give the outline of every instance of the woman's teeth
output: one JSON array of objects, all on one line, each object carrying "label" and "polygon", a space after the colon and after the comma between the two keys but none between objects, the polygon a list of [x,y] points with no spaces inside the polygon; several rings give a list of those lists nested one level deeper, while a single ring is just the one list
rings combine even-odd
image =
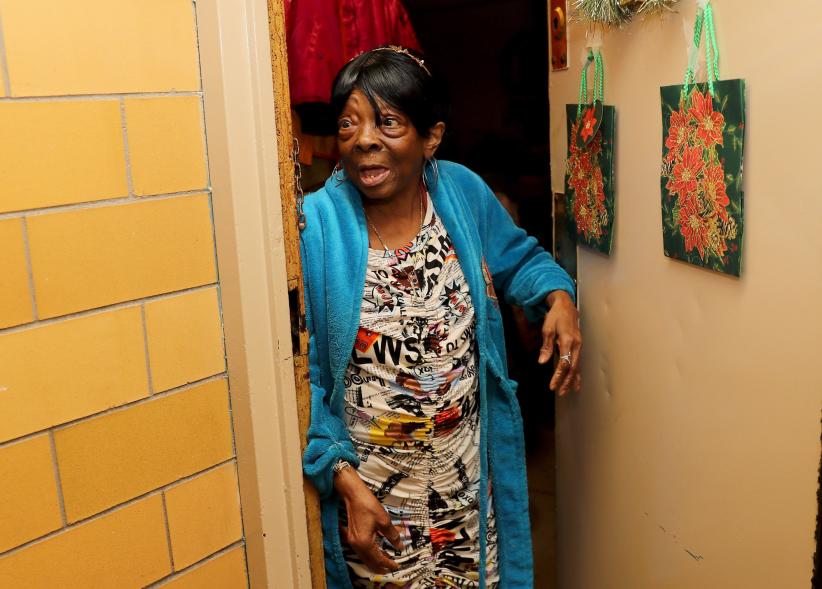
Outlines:
[{"label": "woman's teeth", "polygon": [[361,171],[361,179],[364,184],[368,186],[373,186],[378,184],[386,178],[388,174],[388,170],[385,168],[369,168]]}]

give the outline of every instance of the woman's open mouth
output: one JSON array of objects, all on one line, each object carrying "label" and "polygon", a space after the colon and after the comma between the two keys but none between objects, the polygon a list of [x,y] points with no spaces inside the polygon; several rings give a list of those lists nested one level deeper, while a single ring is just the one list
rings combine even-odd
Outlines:
[{"label": "woman's open mouth", "polygon": [[379,184],[386,179],[389,173],[388,169],[382,166],[361,166],[359,169],[359,174],[362,184],[368,187],[373,187]]}]

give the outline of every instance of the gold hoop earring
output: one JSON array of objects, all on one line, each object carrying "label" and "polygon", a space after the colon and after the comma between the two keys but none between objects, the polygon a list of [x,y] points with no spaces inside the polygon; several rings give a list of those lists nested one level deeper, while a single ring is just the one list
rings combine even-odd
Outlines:
[{"label": "gold hoop earring", "polygon": [[340,161],[338,161],[336,165],[332,171],[332,176],[336,182],[336,186],[339,186],[345,182],[345,175],[344,170]]},{"label": "gold hoop earring", "polygon": [[[426,160],[423,172],[423,181],[427,190],[431,191],[436,189],[439,179],[439,172],[437,159],[432,156],[432,157]],[[429,181],[427,177],[428,173],[428,169],[429,165],[431,169],[430,173],[432,178]]]}]

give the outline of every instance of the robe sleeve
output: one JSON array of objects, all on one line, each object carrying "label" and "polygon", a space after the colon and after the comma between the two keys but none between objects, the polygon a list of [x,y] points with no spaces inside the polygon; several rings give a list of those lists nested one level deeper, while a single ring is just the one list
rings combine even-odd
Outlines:
[{"label": "robe sleeve", "polygon": [[545,300],[548,294],[556,290],[563,290],[575,299],[575,289],[573,281],[564,269],[557,264],[553,257],[538,244],[537,240],[518,227],[487,185],[483,182],[482,196],[484,211],[484,250],[487,264],[496,290],[501,293],[506,302],[523,308],[529,320],[538,322],[547,311]]},{"label": "robe sleeve", "polygon": [[315,332],[311,311],[308,272],[304,272],[304,279],[306,316],[309,333],[309,373],[311,394],[310,425],[307,434],[307,444],[303,454],[303,471],[318,492],[321,499],[329,497],[334,492],[333,479],[333,467],[339,459],[348,461],[355,467],[359,466],[359,460],[343,419],[333,411],[330,403],[331,391],[327,390],[321,385],[319,357],[317,350],[317,338],[323,336]]}]

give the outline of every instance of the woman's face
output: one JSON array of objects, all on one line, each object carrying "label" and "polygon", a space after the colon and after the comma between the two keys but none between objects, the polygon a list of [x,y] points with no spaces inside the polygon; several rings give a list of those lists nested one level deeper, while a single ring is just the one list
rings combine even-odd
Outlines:
[{"label": "woman's face", "polygon": [[380,111],[381,121],[378,126],[372,105],[361,91],[355,89],[351,94],[338,120],[337,142],[344,171],[367,199],[389,200],[404,194],[416,193],[425,160],[432,157],[441,140],[444,124],[440,123],[432,127],[429,137],[422,137],[405,114],[377,98]]}]

